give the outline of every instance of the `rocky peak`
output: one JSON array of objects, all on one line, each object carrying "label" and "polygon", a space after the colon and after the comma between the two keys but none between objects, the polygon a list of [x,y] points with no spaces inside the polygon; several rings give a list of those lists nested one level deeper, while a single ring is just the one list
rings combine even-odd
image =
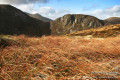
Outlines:
[{"label": "rocky peak", "polygon": [[100,26],[104,26],[103,25],[102,21],[98,19],[95,17],[87,15],[79,14],[68,14],[64,16],[59,18],[54,21],[51,22],[51,26],[52,34],[55,35],[62,35],[67,34],[81,30],[90,29],[91,28],[95,28]]}]

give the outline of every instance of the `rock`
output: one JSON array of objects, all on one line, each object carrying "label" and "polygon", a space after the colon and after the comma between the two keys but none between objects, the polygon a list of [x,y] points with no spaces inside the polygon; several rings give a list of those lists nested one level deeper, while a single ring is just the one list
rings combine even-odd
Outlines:
[{"label": "rock", "polygon": [[77,31],[84,30],[88,29],[95,28],[102,26],[103,26],[103,21],[98,19],[95,17],[87,15],[79,14],[68,14],[64,16],[57,19],[53,21],[51,21],[50,25],[51,25],[50,29],[51,27],[51,34],[54,35],[62,35],[72,33]]}]

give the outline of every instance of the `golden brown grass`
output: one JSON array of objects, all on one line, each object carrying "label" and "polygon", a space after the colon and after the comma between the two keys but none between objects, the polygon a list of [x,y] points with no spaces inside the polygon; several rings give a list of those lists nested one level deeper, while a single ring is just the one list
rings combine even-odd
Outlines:
[{"label": "golden brown grass", "polygon": [[120,24],[116,24],[114,25],[110,25],[106,26],[93,29],[85,30],[76,32],[69,34],[66,35],[69,36],[83,36],[83,37],[87,36],[90,37],[88,36],[95,37],[103,38],[110,37],[115,37],[119,35],[120,33]]},{"label": "golden brown grass", "polygon": [[0,52],[0,80],[66,80],[85,80],[88,78],[91,80],[95,79],[96,80],[105,80],[109,80],[111,77],[111,80],[118,80],[116,79],[120,77],[120,36],[112,38],[107,38],[103,39],[99,38],[90,38],[92,39],[82,38],[62,37],[44,36],[40,38],[36,37],[29,37],[22,35],[18,36],[12,36],[12,39],[18,42],[20,44],[16,44],[10,45],[4,48],[1,47]]}]

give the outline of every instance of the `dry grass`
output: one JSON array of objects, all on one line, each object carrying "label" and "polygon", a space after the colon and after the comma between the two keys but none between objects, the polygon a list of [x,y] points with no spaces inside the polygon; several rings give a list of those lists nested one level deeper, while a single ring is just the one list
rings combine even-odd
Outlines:
[{"label": "dry grass", "polygon": [[116,24],[114,25],[110,25],[97,28],[93,29],[85,30],[76,32],[69,34],[66,35],[69,36],[83,36],[83,37],[87,36],[90,37],[88,36],[93,37],[105,38],[110,37],[115,37],[119,35],[120,33],[120,24]]},{"label": "dry grass", "polygon": [[116,78],[120,77],[120,36],[112,38],[107,38],[103,39],[95,38],[87,39],[67,37],[57,37],[47,36],[49,37],[44,36],[40,38],[34,37],[29,37],[22,35],[20,36],[12,36],[12,40],[13,39],[19,43],[20,44],[15,44],[8,46],[4,48],[1,47],[0,52],[0,80],[85,80],[88,78],[91,80],[95,79],[96,80],[105,80],[119,80]]}]

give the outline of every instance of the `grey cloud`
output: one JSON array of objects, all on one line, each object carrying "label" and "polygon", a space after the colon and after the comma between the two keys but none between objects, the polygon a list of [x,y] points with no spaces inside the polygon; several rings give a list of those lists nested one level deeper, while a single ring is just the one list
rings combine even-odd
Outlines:
[{"label": "grey cloud", "polygon": [[10,4],[26,4],[38,2],[41,3],[46,3],[50,0],[0,0],[0,2]]}]

